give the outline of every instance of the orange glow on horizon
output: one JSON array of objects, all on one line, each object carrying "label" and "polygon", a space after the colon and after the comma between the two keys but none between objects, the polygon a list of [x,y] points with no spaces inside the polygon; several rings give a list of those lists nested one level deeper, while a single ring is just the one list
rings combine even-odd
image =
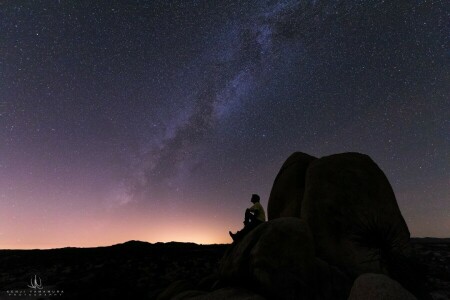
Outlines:
[{"label": "orange glow on horizon", "polygon": [[21,223],[13,218],[0,220],[0,225],[5,231],[0,233],[1,238],[0,249],[48,249],[70,247],[93,247],[110,246],[132,240],[137,240],[151,243],[162,242],[191,242],[199,244],[221,244],[230,243],[231,239],[228,234],[228,230],[237,231],[242,223],[238,215],[232,218],[224,216],[214,217],[205,211],[195,210],[184,215],[184,220],[177,217],[166,217],[162,214],[150,216],[142,212],[130,218],[129,212],[115,211],[98,216],[89,216],[74,214],[69,214],[64,218],[58,218],[54,216],[50,218],[43,218],[41,214],[23,213]]}]

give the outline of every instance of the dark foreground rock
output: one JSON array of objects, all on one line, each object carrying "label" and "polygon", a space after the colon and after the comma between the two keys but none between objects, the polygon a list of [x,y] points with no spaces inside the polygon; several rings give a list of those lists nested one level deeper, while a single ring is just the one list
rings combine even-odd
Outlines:
[{"label": "dark foreground rock", "polygon": [[[27,289],[31,276],[35,272],[41,272],[44,289],[51,286],[64,290],[66,295],[60,299],[154,299],[174,281],[189,280],[186,289],[201,290],[204,296],[213,291],[214,278],[207,278],[212,274],[216,273],[218,269],[218,262],[230,245],[200,245],[180,243],[153,244],[141,242],[130,242],[124,244],[98,248],[79,248],[44,250],[0,250],[0,300],[21,299],[6,296],[6,291],[10,289]],[[425,284],[434,300],[445,300],[450,299],[450,239],[412,239],[412,246],[415,251],[419,262],[425,264]],[[217,285],[217,290],[224,288]],[[46,299],[56,299],[54,296]]]},{"label": "dark foreground rock", "polygon": [[298,218],[280,218],[261,224],[240,241],[229,248],[220,262],[219,274],[221,279],[230,285],[239,286],[248,286],[255,290],[272,299],[330,299],[332,295],[337,299],[345,299],[351,285],[349,279],[335,269],[315,257],[314,246],[312,236],[306,223]]},{"label": "dark foreground rock", "polygon": [[351,290],[348,300],[418,300],[411,293],[404,288],[397,282],[386,276],[381,274],[374,274],[368,273],[360,276],[356,279]]}]

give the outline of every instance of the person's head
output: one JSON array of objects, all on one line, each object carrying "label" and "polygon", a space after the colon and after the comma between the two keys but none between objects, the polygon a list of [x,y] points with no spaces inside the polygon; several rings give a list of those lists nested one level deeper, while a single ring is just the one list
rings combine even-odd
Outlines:
[{"label": "person's head", "polygon": [[255,194],[252,194],[251,201],[253,203],[259,202],[260,200],[260,199],[259,195]]}]

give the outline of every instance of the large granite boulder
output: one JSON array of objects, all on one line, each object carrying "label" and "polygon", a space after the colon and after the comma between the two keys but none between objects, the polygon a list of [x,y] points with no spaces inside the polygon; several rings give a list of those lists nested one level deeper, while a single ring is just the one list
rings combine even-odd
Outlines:
[{"label": "large granite boulder", "polygon": [[307,224],[298,218],[291,217],[289,218],[279,218],[262,224],[257,227],[238,242],[231,245],[220,262],[219,271],[221,279],[231,285],[248,287],[270,298],[279,299],[346,299],[352,283],[336,269],[331,267],[325,262],[316,259],[314,252],[313,240]]},{"label": "large granite boulder", "polygon": [[281,217],[300,217],[301,211],[301,205],[303,198],[305,183],[305,177],[306,171],[310,163],[317,158],[301,152],[295,152],[284,162],[274,181],[270,195],[268,205],[268,220],[270,220]]},{"label": "large granite boulder", "polygon": [[363,273],[384,273],[398,280],[408,276],[408,262],[410,233],[399,209],[394,193],[388,180],[381,169],[375,164],[369,156],[357,153],[344,153],[321,158],[312,162],[307,171],[305,193],[302,205],[301,216],[308,224],[314,237],[316,255],[331,264],[339,266],[354,277]]},{"label": "large granite boulder", "polygon": [[397,282],[386,276],[381,274],[374,274],[368,273],[360,276],[356,279],[351,290],[350,295],[348,300],[417,300],[417,298],[404,288]]}]

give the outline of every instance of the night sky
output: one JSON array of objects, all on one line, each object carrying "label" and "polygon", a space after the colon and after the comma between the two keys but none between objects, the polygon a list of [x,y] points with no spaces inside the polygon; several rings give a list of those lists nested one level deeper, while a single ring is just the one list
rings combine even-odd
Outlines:
[{"label": "night sky", "polygon": [[265,208],[273,181],[285,159],[295,150],[318,156],[353,151],[369,154],[386,174],[392,185],[402,212],[413,236],[450,237],[450,1],[440,1],[333,1],[329,0],[243,1],[206,0],[200,1],[56,1],[12,1],[0,1],[0,248],[40,248],[108,245],[134,239],[152,242],[189,241],[200,243],[229,243],[228,230],[239,230],[252,193],[259,193]]}]

